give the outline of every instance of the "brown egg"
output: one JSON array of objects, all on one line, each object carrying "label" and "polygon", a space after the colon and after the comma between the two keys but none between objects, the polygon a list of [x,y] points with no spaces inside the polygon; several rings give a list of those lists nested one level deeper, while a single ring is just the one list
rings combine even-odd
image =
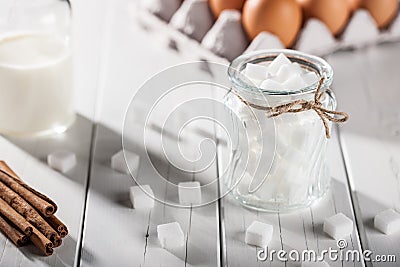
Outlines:
[{"label": "brown egg", "polygon": [[230,9],[242,10],[243,5],[245,1],[246,0],[209,0],[209,5],[213,14],[217,18],[223,10]]},{"label": "brown egg", "polygon": [[302,13],[300,5],[294,0],[247,0],[243,6],[242,19],[244,28],[250,39],[254,39],[260,32],[266,31],[271,33],[277,35],[282,42],[286,47],[290,47],[294,42],[302,24]]},{"label": "brown egg", "polygon": [[311,2],[311,0],[296,0],[297,3],[302,7],[303,13],[303,19],[306,20],[309,16],[310,15],[306,12],[309,10],[309,6]]},{"label": "brown egg", "polygon": [[398,0],[363,0],[361,6],[369,11],[372,16],[376,22],[379,28],[383,28],[389,25],[392,20],[393,20],[397,13],[399,2],[398,4]]},{"label": "brown egg", "polygon": [[310,17],[314,17],[324,22],[329,29],[333,35],[338,35],[344,28],[349,18],[350,10],[348,5],[347,0],[311,0],[306,13],[310,15]]},{"label": "brown egg", "polygon": [[296,1],[300,6],[304,8],[305,7],[306,7],[310,4],[311,0],[296,0]]},{"label": "brown egg", "polygon": [[353,12],[359,8],[361,4],[361,0],[347,0],[347,2],[351,12]]}]

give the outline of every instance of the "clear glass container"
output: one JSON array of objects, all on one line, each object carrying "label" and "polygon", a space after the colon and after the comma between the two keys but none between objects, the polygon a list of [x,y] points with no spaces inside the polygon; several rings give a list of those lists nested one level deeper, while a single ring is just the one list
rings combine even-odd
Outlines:
[{"label": "clear glass container", "polygon": [[75,117],[73,106],[71,38],[71,7],[69,1],[57,0],[1,0],[0,6],[0,133],[11,135],[34,135],[65,131],[73,122]]},{"label": "clear glass container", "polygon": [[327,139],[322,121],[314,110],[310,110],[297,113],[285,113],[273,118],[268,117],[266,111],[250,107],[247,103],[272,107],[301,99],[313,101],[318,82],[296,91],[269,91],[258,88],[243,75],[243,71],[247,63],[268,65],[279,53],[283,53],[293,62],[297,62],[301,67],[314,72],[320,77],[325,77],[321,89],[323,107],[332,110],[336,110],[336,101],[333,93],[329,88],[332,82],[333,74],[331,66],[323,59],[295,51],[289,50],[265,50],[242,55],[233,61],[229,68],[228,73],[232,86],[231,93],[226,95],[225,102],[231,113],[231,119],[235,129],[234,134],[230,168],[224,178],[225,185],[232,190],[233,196],[241,203],[249,208],[266,211],[279,211],[283,212],[306,207],[325,193],[329,187],[330,177],[327,170],[326,161],[326,151]]}]

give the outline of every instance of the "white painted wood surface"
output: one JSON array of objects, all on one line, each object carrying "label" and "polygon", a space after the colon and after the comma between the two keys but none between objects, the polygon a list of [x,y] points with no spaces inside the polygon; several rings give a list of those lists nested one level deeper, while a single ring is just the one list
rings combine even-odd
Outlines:
[{"label": "white painted wood surface", "polygon": [[[61,136],[35,139],[0,138],[0,145],[5,160],[34,187],[52,197],[60,206],[58,214],[69,226],[70,236],[52,257],[38,257],[32,247],[17,249],[0,234],[0,266],[181,266],[185,265],[202,266],[300,266],[301,263],[257,262],[256,248],[244,244],[244,229],[255,219],[273,223],[276,229],[270,249],[312,249],[320,251],[329,247],[336,247],[336,242],[322,233],[322,221],[327,216],[341,211],[354,220],[354,212],[357,218],[358,226],[347,240],[350,248],[360,249],[359,236],[364,249],[372,249],[375,254],[400,254],[399,235],[386,236],[373,229],[372,217],[385,208],[400,208],[400,156],[399,152],[400,110],[398,106],[400,77],[399,72],[400,44],[387,44],[354,52],[340,52],[327,58],[335,70],[334,88],[341,108],[351,114],[351,121],[339,131],[340,143],[336,130],[329,147],[330,172],[333,178],[332,189],[325,198],[311,208],[292,214],[275,214],[259,213],[242,208],[229,197],[203,208],[181,209],[158,203],[151,212],[140,212],[130,208],[128,188],[136,183],[128,176],[114,172],[109,165],[109,157],[121,148],[121,133],[123,116],[130,99],[138,86],[155,73],[167,67],[190,60],[197,60],[206,55],[196,49],[197,45],[178,34],[173,36],[188,44],[177,51],[170,48],[170,31],[156,32],[152,26],[161,27],[158,22],[141,18],[134,0],[104,0],[100,3],[95,1],[73,1],[75,16],[76,47],[75,60],[78,64],[75,70],[76,103],[78,112],[88,118],[80,117],[71,130]],[[171,252],[161,249],[157,239],[156,225],[177,220],[181,224],[187,241],[183,249]],[[48,168],[44,162],[45,154],[60,148],[67,148],[77,153],[79,161],[77,166],[72,172],[62,175]],[[182,179],[160,158],[159,163],[166,177],[176,181]],[[217,166],[213,165],[208,172],[193,178],[204,182],[217,176]],[[364,263],[347,263],[335,262],[331,266],[363,266]],[[139,175],[145,177],[151,166],[141,165]],[[176,192],[166,190],[165,195],[169,198],[176,198]],[[85,204],[85,185],[89,176],[89,190]],[[387,264],[374,263],[373,266],[397,266],[397,263]],[[90,148],[91,140],[93,144],[91,165],[89,169]],[[86,213],[83,224],[82,211],[86,203]],[[351,190],[355,207],[354,211],[350,197]],[[92,121],[96,121],[93,136]],[[344,153],[346,166],[344,165],[341,148]],[[83,228],[83,240],[79,239]],[[82,250],[78,251],[81,240]]]},{"label": "white painted wood surface", "polygon": [[[255,220],[271,224],[274,226],[273,238],[267,250],[284,250],[288,253],[292,250],[296,250],[301,253],[304,250],[312,250],[318,253],[325,249],[338,249],[337,242],[325,234],[322,229],[323,222],[325,218],[340,212],[354,220],[353,212],[351,204],[343,162],[338,142],[336,131],[333,131],[333,136],[329,143],[327,156],[332,178],[331,188],[323,198],[309,208],[288,214],[280,214],[266,213],[249,210],[244,208],[233,199],[230,195],[222,200],[223,210],[221,218],[224,224],[225,233],[224,246],[226,251],[225,262],[227,266],[301,266],[301,262],[290,261],[286,262],[279,261],[276,257],[272,262],[268,259],[264,262],[257,260],[257,252],[260,248],[249,246],[244,243],[245,232],[248,226]],[[354,229],[352,235],[346,239],[348,246],[346,250],[350,249],[360,250],[360,244],[357,229]],[[363,266],[363,262],[347,262],[343,261],[331,262],[327,261],[332,266]]]},{"label": "white painted wood surface", "polygon": [[[130,175],[118,173],[110,168],[110,157],[121,148],[121,136],[108,128],[97,126],[96,139],[92,169],[90,179],[90,187],[85,225],[84,248],[91,257],[80,261],[83,266],[175,266],[193,265],[198,266],[218,266],[218,220],[216,205],[209,205],[205,207],[189,209],[174,207],[155,201],[155,207],[150,211],[142,211],[133,209],[129,200],[129,187],[136,184]],[[185,246],[180,249],[168,251],[161,248],[157,237],[156,227],[160,224],[167,223],[174,221],[179,222],[185,234],[186,242]],[[187,180],[181,174],[174,171],[171,165],[165,164],[165,160],[157,159],[158,166],[165,178],[174,183]],[[145,177],[153,173],[152,166],[145,162],[146,152],[135,150],[142,157],[138,177]],[[161,184],[151,185],[154,192],[163,192],[167,199],[177,199],[177,190],[171,190]],[[192,178],[206,184],[208,178],[216,177],[215,167],[200,177],[196,175]],[[155,132],[154,139],[159,136]],[[162,151],[158,152],[162,155]]]},{"label": "white painted wood surface", "polygon": [[[105,31],[107,52],[103,52],[104,58],[100,68],[99,89],[99,100],[95,117],[98,123],[96,133],[87,205],[87,213],[84,227],[85,231],[83,247],[91,256],[81,261],[83,266],[110,266],[141,265],[152,266],[156,265],[171,266],[189,265],[214,266],[219,264],[218,221],[216,204],[191,210],[170,207],[157,202],[151,213],[141,213],[131,209],[128,199],[128,188],[135,183],[129,176],[119,174],[109,168],[109,160],[112,154],[121,149],[121,135],[123,117],[129,102],[137,89],[149,76],[166,67],[183,62],[181,55],[169,49],[167,43],[159,43],[155,40],[149,42],[149,37],[155,34],[139,22],[135,8],[136,4],[131,1],[119,1],[108,5],[108,26]],[[160,248],[156,233],[156,225],[176,220],[180,223],[187,238],[187,244],[181,250],[171,253]],[[204,180],[216,177],[216,166],[195,179]],[[151,167],[141,163],[139,177],[146,177]],[[166,169],[167,177],[177,178]],[[134,151],[144,156],[144,151]],[[159,192],[164,188],[154,188]],[[99,236],[99,230],[104,233]]]},{"label": "white painted wood surface", "polygon": [[[174,55],[174,51],[165,47],[165,43],[156,38],[164,35],[146,33],[147,29],[151,32],[146,26],[141,29],[144,25],[138,26],[135,22],[135,11],[128,8],[133,6],[126,5],[126,14],[130,19],[124,22],[124,10],[116,5],[114,12],[119,14],[118,19],[114,19],[112,28],[118,31],[111,34],[109,47],[113,47],[113,43],[118,43],[119,51],[111,50],[115,55],[110,57],[107,61],[109,66],[118,65],[125,66],[131,64],[128,69],[135,68],[138,62],[155,60],[156,65],[168,63],[172,65],[188,58],[178,54]],[[305,243],[300,244],[299,239],[295,239],[293,247],[299,248],[320,246],[325,248],[336,244],[321,232],[321,224],[324,216],[331,215],[338,210],[353,218],[352,205],[348,193],[347,178],[339,145],[336,141],[330,146],[335,146],[330,153],[332,165],[331,170],[334,181],[331,193],[320,205],[312,208],[307,212],[301,213],[302,219],[301,224],[293,223],[289,216],[285,215],[280,216],[282,232],[285,240],[291,240],[290,231],[302,225],[303,219],[305,223],[306,234],[301,237]],[[108,106],[114,107],[112,111],[107,108],[97,116],[107,125],[118,132],[121,126],[123,114],[122,109],[129,102],[127,95],[131,94],[139,83],[140,77],[144,82],[145,73],[153,73],[162,68],[153,65],[151,71],[147,69],[146,65],[141,66],[141,71],[134,78],[123,75],[115,68],[107,68],[108,79],[103,87],[101,107]],[[228,256],[226,263],[246,264],[244,253],[229,252],[229,242],[241,242],[234,238],[235,232],[229,232],[229,226],[225,226],[227,231],[222,235],[226,237],[226,250]],[[131,20],[130,29],[138,38],[132,41],[121,28],[126,27],[127,22]],[[336,84],[348,84],[348,77],[336,71]],[[352,248],[359,248],[358,235],[356,231],[348,241]],[[223,213],[236,215],[241,213],[244,209],[236,210],[229,206]],[[341,65],[335,66],[335,69],[347,69],[341,66],[352,66],[347,62],[342,62]],[[113,90],[107,89],[112,86],[119,89],[120,94],[115,95]],[[123,52],[128,51],[129,47],[136,47],[129,56]],[[289,241],[282,242],[282,246],[290,249]],[[340,58],[342,53],[332,56],[332,62],[336,57]],[[354,54],[361,56],[365,52],[361,50]],[[312,231],[312,224],[317,228],[316,233]],[[272,222],[277,223],[277,218],[272,218]],[[115,102],[122,104],[115,108]],[[158,41],[157,45],[148,40]],[[253,261],[257,257],[253,251]],[[341,88],[350,88],[349,84]],[[152,53],[141,53],[147,50]],[[256,218],[254,214],[248,218]],[[383,193],[381,198],[386,198]],[[245,220],[251,220],[244,216]],[[312,209],[315,210],[311,216]],[[269,215],[259,215],[267,217]],[[234,221],[233,216],[230,221]],[[341,95],[339,93],[339,102]],[[296,233],[295,229],[291,231]],[[307,236],[307,230],[310,231]]]},{"label": "white painted wood surface", "polygon": [[[79,249],[80,236],[85,194],[85,188],[89,163],[89,156],[92,131],[92,122],[78,115],[76,122],[66,133],[54,136],[35,138],[10,138],[0,137],[0,145],[2,153],[2,159],[6,161],[15,171],[21,177],[34,188],[47,195],[55,201],[59,208],[56,214],[68,227],[69,231],[69,235],[63,239],[62,245],[54,250],[54,254],[49,257],[40,256],[40,252],[33,245],[29,245],[20,249],[17,248],[1,234],[0,237],[0,266],[72,266],[77,263],[77,253]],[[48,154],[58,150],[68,150],[77,154],[77,165],[71,170],[65,174],[58,173],[47,166],[46,158]]]},{"label": "white painted wood surface", "polygon": [[[399,210],[400,204],[400,178],[399,174],[400,158],[400,77],[398,73],[400,65],[400,44],[386,44],[380,46],[369,48],[355,52],[346,52],[333,55],[328,59],[334,68],[336,77],[334,81],[334,86],[340,104],[340,108],[350,113],[350,120],[340,131],[345,158],[355,202],[355,208],[364,249],[369,249],[376,254],[394,254],[400,261],[400,233],[388,236],[381,233],[373,227],[373,216],[384,210],[391,208]],[[398,266],[398,262],[394,263],[384,263],[374,262],[372,266]]]},{"label": "white painted wood surface", "polygon": [[[106,9],[100,6],[90,16],[86,16],[87,10],[93,9],[99,1],[72,1],[73,8],[74,56],[74,75],[75,105],[78,115],[75,124],[66,132],[60,135],[35,138],[16,138],[0,137],[1,159],[6,161],[28,184],[52,198],[57,204],[59,208],[56,214],[68,227],[69,235],[63,241],[62,245],[54,250],[54,254],[49,257],[40,256],[40,252],[31,245],[18,249],[2,235],[0,235],[0,266],[76,266],[79,262],[81,234],[86,191],[85,190],[89,167],[90,149],[92,137],[93,117],[96,99],[96,83],[99,63],[97,59],[101,49],[97,44],[101,43],[102,31],[102,19]],[[59,150],[68,150],[77,154],[77,165],[70,171],[65,174],[58,173],[47,166],[46,160],[47,154]],[[82,252],[82,258],[86,257],[88,253]]]},{"label": "white painted wood surface", "polygon": [[[97,117],[101,123],[112,129],[107,132],[114,132],[114,147],[106,152],[98,151],[93,154],[108,154],[100,160],[104,164],[112,154],[120,148],[118,141],[125,109],[136,88],[140,85],[140,77],[147,73],[148,76],[157,72],[157,65],[168,63],[172,65],[190,59],[168,48],[165,43],[158,41],[166,36],[152,33],[147,27],[140,28],[144,25],[137,24],[138,14],[127,6],[115,5],[112,11],[118,14],[118,19],[114,17],[111,22],[113,31],[108,39],[110,52],[108,56],[106,69],[107,77],[104,81],[105,85],[100,85],[102,95]],[[332,158],[335,181],[332,192],[319,207],[314,207],[299,214],[293,215],[273,215],[259,214],[260,218],[269,220],[277,226],[280,219],[281,227],[275,227],[282,231],[282,244],[278,232],[275,233],[274,242],[275,248],[312,249],[321,250],[330,246],[336,249],[336,242],[325,236],[321,229],[323,218],[328,215],[333,215],[337,210],[353,218],[344,169],[340,151],[337,147],[330,154]],[[159,248],[133,252],[132,247],[145,247],[147,227],[143,227],[143,221],[149,218],[136,219],[138,215],[130,217],[132,229],[138,223],[139,230],[134,232],[142,238],[130,239],[120,233],[116,235],[115,240],[124,240],[131,252],[127,253],[123,247],[120,252],[109,249],[115,245],[112,241],[98,246],[97,232],[93,226],[98,218],[102,218],[101,214],[116,208],[113,198],[127,193],[127,183],[134,184],[129,179],[118,186],[112,178],[116,175],[112,170],[97,166],[95,157],[91,179],[91,189],[99,186],[104,187],[112,192],[115,187],[120,188],[120,194],[113,194],[101,202],[104,210],[100,210],[96,207],[98,200],[95,193],[89,195],[87,219],[85,227],[85,247],[90,251],[96,251],[95,255],[100,261],[94,259],[84,264],[93,265],[117,263],[121,264],[131,262],[142,264],[146,263],[142,256],[146,254],[147,263],[168,265],[171,260],[168,253],[158,257],[153,252],[160,252]],[[216,251],[219,245],[226,246],[226,254],[223,263],[235,266],[246,265],[250,263],[258,264],[256,252],[254,248],[246,246],[243,242],[244,234],[244,227],[251,223],[253,218],[257,218],[257,214],[239,207],[229,199],[222,202],[224,215],[225,239],[221,244],[212,244],[210,251]],[[151,233],[152,223],[150,223],[149,231],[149,247],[158,245],[154,230]],[[130,70],[138,68],[138,62],[158,62],[151,66],[153,70],[147,70],[148,64],[140,65],[141,70],[132,75]],[[358,237],[356,231],[348,241],[352,248],[359,248]],[[205,221],[212,224],[211,229],[218,226],[217,211]],[[116,216],[117,221],[124,221],[120,212],[112,215],[109,221],[114,225]],[[167,216],[173,216],[178,213],[172,209],[166,209]],[[136,38],[132,37],[131,33],[127,34],[124,28],[127,24]],[[96,142],[100,147],[105,141],[99,138]],[[102,132],[104,127],[100,125],[98,132],[100,137]],[[202,235],[202,238],[218,231],[209,230],[210,234]],[[111,257],[109,253],[117,253],[118,257]],[[214,261],[219,263],[218,258],[214,252]],[[111,202],[112,206],[108,206],[104,201]],[[192,230],[193,236],[199,235]],[[136,50],[128,50],[133,46]],[[332,146],[339,145],[336,141]],[[141,175],[146,174],[140,169]],[[134,256],[137,252],[141,257]],[[103,171],[97,173],[98,168]],[[120,93],[115,95],[114,90]],[[184,220],[180,222],[185,226]],[[337,201],[336,194],[339,196]]]}]

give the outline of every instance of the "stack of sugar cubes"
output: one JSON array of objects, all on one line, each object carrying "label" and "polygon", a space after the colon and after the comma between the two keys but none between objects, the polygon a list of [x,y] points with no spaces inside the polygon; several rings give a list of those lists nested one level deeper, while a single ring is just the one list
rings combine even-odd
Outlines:
[{"label": "stack of sugar cubes", "polygon": [[297,63],[292,63],[284,54],[280,53],[269,65],[247,63],[243,74],[256,86],[264,90],[273,91],[296,91],[308,86],[312,85],[318,81],[318,78],[315,72],[305,70]]},{"label": "stack of sugar cubes", "polygon": [[[283,114],[274,119],[276,131],[275,138],[273,138],[267,133],[263,133],[263,145],[275,140],[276,144],[276,157],[273,164],[267,179],[254,196],[263,200],[274,199],[279,195],[289,199],[293,202],[300,201],[306,196],[310,184],[311,170],[319,171],[322,166],[311,166],[310,162],[314,164],[319,153],[319,146],[321,146],[324,140],[323,126],[317,115],[312,111],[304,111],[306,112]],[[281,53],[272,61],[268,65],[247,63],[242,73],[249,82],[263,91],[286,92],[297,92],[309,86],[316,86],[319,80],[318,76],[315,72],[304,69],[298,63],[293,62]],[[263,94],[268,102],[267,105],[272,106],[280,105],[293,101],[295,96],[284,94],[281,96],[271,96],[267,94]],[[243,179],[239,185],[242,188],[247,188],[251,179]],[[249,135],[258,132],[251,129],[247,129]],[[301,97],[313,97],[313,93],[307,96],[302,95]],[[257,161],[250,158],[249,161]],[[265,122],[260,121],[260,125]],[[250,147],[250,151],[255,150]],[[301,161],[304,159],[309,159],[306,161]]]}]

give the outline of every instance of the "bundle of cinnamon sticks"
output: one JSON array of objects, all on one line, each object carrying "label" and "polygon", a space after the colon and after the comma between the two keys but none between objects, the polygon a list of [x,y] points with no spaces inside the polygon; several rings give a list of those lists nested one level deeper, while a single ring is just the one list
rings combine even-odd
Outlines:
[{"label": "bundle of cinnamon sticks", "polygon": [[27,244],[29,240],[42,252],[46,255],[51,255],[53,252],[53,248],[60,246],[64,237],[68,234],[68,229],[54,214],[57,210],[57,205],[48,197],[35,190],[25,183],[16,174],[4,161],[0,161],[0,231],[4,234],[18,247]]}]

